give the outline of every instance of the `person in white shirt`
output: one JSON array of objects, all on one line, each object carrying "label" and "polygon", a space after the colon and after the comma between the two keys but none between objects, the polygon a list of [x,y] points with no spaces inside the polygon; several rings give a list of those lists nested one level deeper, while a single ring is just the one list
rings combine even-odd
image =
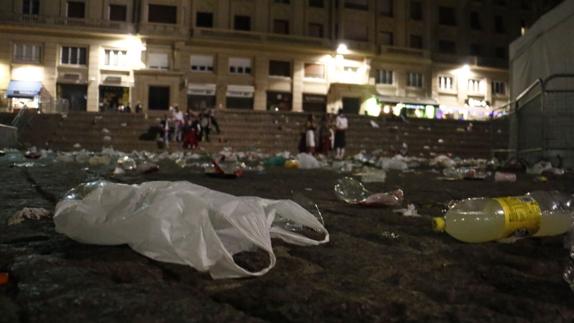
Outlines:
[{"label": "person in white shirt", "polygon": [[336,150],[336,154],[335,158],[340,159],[344,158],[345,152],[346,140],[345,136],[348,125],[348,120],[344,114],[343,115],[342,109],[340,109],[336,118],[335,125],[335,139],[334,146]]},{"label": "person in white shirt", "polygon": [[182,129],[184,125],[185,121],[183,112],[179,110],[181,109],[176,105],[173,113],[173,117],[175,125],[175,138],[177,142],[181,142],[182,140]]}]

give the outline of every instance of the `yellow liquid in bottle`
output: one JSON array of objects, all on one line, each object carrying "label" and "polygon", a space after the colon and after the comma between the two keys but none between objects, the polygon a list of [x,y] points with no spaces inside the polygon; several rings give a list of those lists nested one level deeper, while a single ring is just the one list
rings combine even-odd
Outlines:
[{"label": "yellow liquid in bottle", "polygon": [[[445,216],[445,230],[448,234],[461,241],[473,243],[483,242],[503,239],[513,234],[512,230],[509,231],[508,224],[508,218],[509,214],[505,214],[505,210],[498,200],[490,198],[479,198],[462,201],[449,210]],[[544,236],[559,235],[567,232],[570,228],[574,218],[571,211],[557,211],[549,212],[545,210],[541,212],[539,224],[532,236]]]}]

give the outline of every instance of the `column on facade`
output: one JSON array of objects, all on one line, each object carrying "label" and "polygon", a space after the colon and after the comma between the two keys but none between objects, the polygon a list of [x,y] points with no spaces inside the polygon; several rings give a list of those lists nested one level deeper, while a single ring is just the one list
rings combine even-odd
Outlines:
[{"label": "column on facade", "polygon": [[303,110],[302,100],[303,94],[303,86],[304,66],[304,62],[300,60],[295,59],[293,62],[292,91],[292,107],[293,111],[298,112],[302,112]]},{"label": "column on facade", "polygon": [[0,34],[0,89],[5,90],[8,86],[11,78],[10,71],[10,67],[11,55],[12,51],[10,46],[11,44],[6,35]]},{"label": "column on facade", "polygon": [[305,32],[307,24],[307,14],[308,14],[306,5],[304,1],[296,1],[292,4],[291,11],[291,15],[292,19],[291,23],[292,25],[291,30],[291,34],[296,35],[305,35]]},{"label": "column on facade", "polygon": [[216,14],[217,14],[215,27],[217,28],[224,29],[230,29],[232,25],[232,21],[231,21],[233,17],[231,17],[230,8],[231,1],[225,0],[217,0],[217,7]]},{"label": "column on facade", "polygon": [[59,47],[57,43],[53,42],[45,42],[43,50],[44,74],[43,88],[50,96],[52,101],[47,104],[52,106],[46,109],[55,109],[57,102],[57,77],[58,55],[58,51]]},{"label": "column on facade", "polygon": [[254,76],[255,93],[254,94],[254,110],[266,110],[266,104],[267,96],[266,91],[268,87],[268,57],[261,55],[257,55],[254,60],[255,67]]},{"label": "column on facade", "polygon": [[100,80],[99,73],[99,53],[100,49],[98,45],[94,44],[93,46],[89,46],[88,49],[89,53],[88,58],[88,76],[87,99],[87,111],[92,112],[99,112],[99,84]]},{"label": "column on facade", "polygon": [[222,106],[227,108],[226,104],[226,100],[228,71],[229,67],[228,66],[229,55],[224,53],[220,53],[215,57],[217,57],[216,68],[217,80],[216,85],[216,107]]},{"label": "column on facade", "polygon": [[257,32],[265,33],[266,32],[271,32],[270,23],[270,19],[272,19],[271,8],[270,1],[264,0],[256,0],[256,3],[254,15],[252,18],[254,21],[254,27],[253,29]]}]

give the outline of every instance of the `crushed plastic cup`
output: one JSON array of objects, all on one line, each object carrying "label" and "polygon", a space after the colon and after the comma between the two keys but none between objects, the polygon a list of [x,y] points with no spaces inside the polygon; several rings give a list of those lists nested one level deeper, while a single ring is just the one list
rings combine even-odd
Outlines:
[{"label": "crushed plastic cup", "polygon": [[334,191],[337,198],[349,204],[371,206],[396,206],[401,204],[404,198],[404,192],[400,189],[389,192],[377,193],[373,194],[366,189],[361,182],[351,177],[345,177],[338,180],[334,187]]},{"label": "crushed plastic cup", "polygon": [[409,204],[408,203],[407,208],[393,210],[393,212],[398,213],[406,217],[419,217],[421,216],[418,212],[414,204]]},{"label": "crushed plastic cup", "polygon": [[299,167],[299,168],[304,169],[312,169],[319,168],[320,164],[318,160],[312,155],[307,153],[301,153],[297,155],[295,160],[298,161]]},{"label": "crushed plastic cup", "polygon": [[145,162],[140,163],[136,168],[136,172],[142,174],[146,174],[153,173],[159,171],[160,166],[156,164],[151,162],[143,161]]},{"label": "crushed plastic cup", "polygon": [[495,183],[496,182],[516,182],[517,178],[516,174],[512,173],[500,172],[496,172],[494,176]]},{"label": "crushed plastic cup", "polygon": [[223,155],[217,160],[213,159],[212,162],[213,166],[205,169],[205,174],[212,176],[230,178],[234,178],[242,176],[244,175],[242,164],[235,160],[230,160]]},{"label": "crushed plastic cup", "polygon": [[135,170],[137,166],[136,161],[132,158],[128,156],[123,156],[117,160],[117,167],[118,167],[125,171],[131,171]]},{"label": "crushed plastic cup", "polygon": [[24,157],[28,159],[38,159],[43,156],[42,155],[37,149],[36,147],[31,147],[30,149],[25,152]]}]

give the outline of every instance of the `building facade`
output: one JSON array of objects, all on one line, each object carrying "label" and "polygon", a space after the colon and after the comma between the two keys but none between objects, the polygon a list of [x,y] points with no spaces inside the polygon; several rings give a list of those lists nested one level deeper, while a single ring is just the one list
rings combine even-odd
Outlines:
[{"label": "building facade", "polygon": [[233,109],[334,112],[341,108],[350,113],[398,113],[402,110],[411,115],[433,117],[478,118],[487,116],[492,108],[506,104],[509,98],[507,59],[507,46],[556,1],[536,0],[185,0],[4,0],[0,15],[0,108],[40,107],[45,111],[100,111],[140,103],[145,111],[163,111],[174,105],[184,108],[199,109],[210,107]]}]

